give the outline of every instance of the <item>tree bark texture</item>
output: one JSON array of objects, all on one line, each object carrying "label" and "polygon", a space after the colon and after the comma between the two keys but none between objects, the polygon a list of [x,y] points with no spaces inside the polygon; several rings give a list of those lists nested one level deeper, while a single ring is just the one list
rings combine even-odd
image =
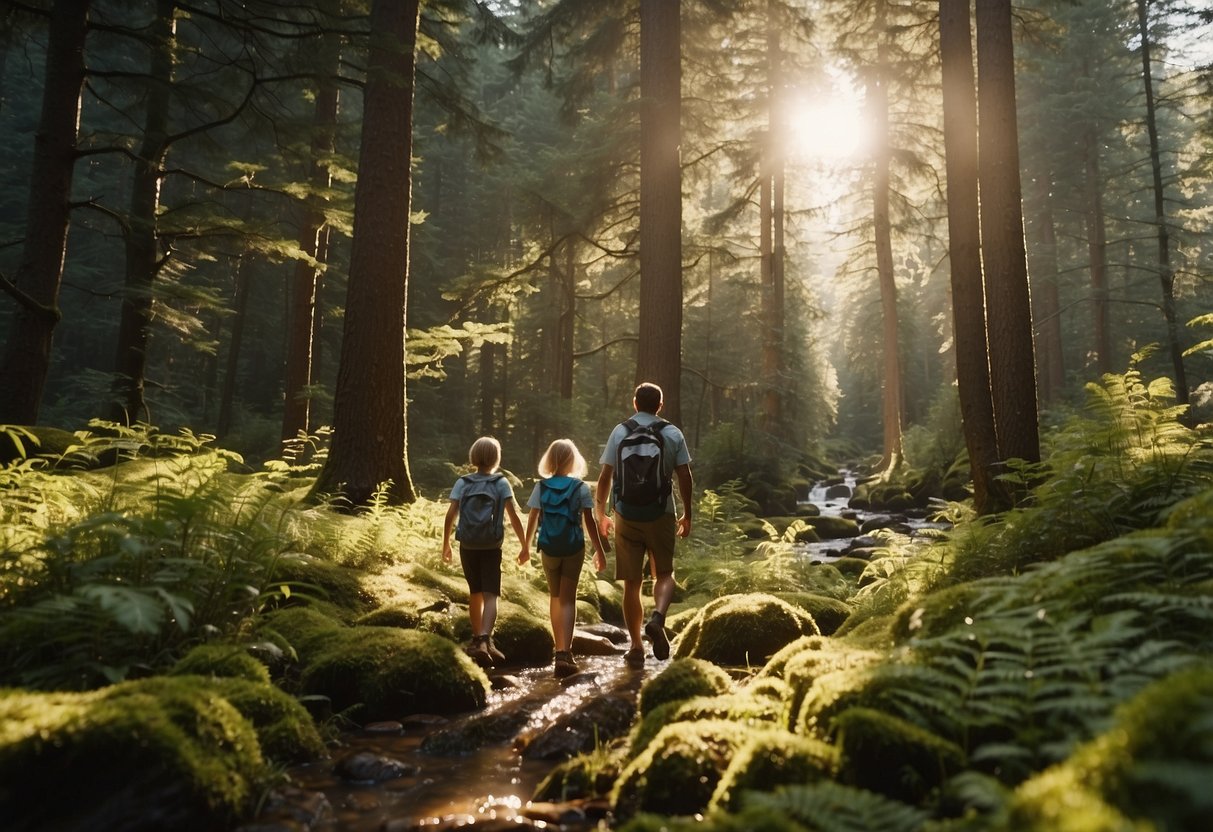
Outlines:
[{"label": "tree bark texture", "polygon": [[664,417],[679,424],[681,420],[681,334],[683,305],[681,259],[680,85],[681,76],[679,0],[640,0],[641,126],[639,219],[640,223],[640,272],[639,335],[636,382],[649,381],[661,386],[664,393]]},{"label": "tree bark texture", "polygon": [[1109,323],[1109,299],[1106,230],[1106,221],[1101,192],[1103,186],[1099,156],[1099,145],[1091,126],[1083,131],[1085,224],[1087,240],[1092,302],[1094,345],[1096,368],[1101,376],[1112,371]]},{"label": "tree bark texture", "polygon": [[355,214],[343,338],[335,391],[333,442],[328,459],[312,493],[343,497],[352,506],[367,505],[381,485],[387,484],[387,499],[394,503],[414,501],[415,495],[407,463],[407,427],[405,396],[405,332],[409,239],[413,93],[419,0],[373,0],[370,16],[371,43],[368,57],[358,177],[355,188]]},{"label": "tree bark texture", "polygon": [[769,0],[767,7],[767,59],[768,127],[762,160],[761,179],[761,255],[763,330],[762,353],[762,378],[763,386],[762,419],[764,430],[773,437],[783,433],[782,394],[784,363],[784,264],[784,202],[786,169],[783,151],[785,146],[785,126],[781,117],[782,97],[782,68],[779,24],[777,4]]},{"label": "tree bark texture", "polygon": [[331,174],[324,159],[334,151],[339,102],[339,90],[335,81],[339,66],[340,50],[338,36],[334,33],[325,36],[324,45],[327,72],[316,88],[310,152],[310,181],[313,191],[304,201],[300,217],[299,247],[313,262],[296,260],[291,281],[284,391],[285,396],[281,439],[288,440],[311,429],[311,404],[307,389],[313,382],[314,374],[312,346],[317,322],[316,305],[318,284],[327,255],[328,228],[323,210],[324,199],[318,193],[331,185]]},{"label": "tree bark texture", "polygon": [[1159,277],[1162,291],[1162,306],[1167,329],[1168,349],[1172,362],[1177,403],[1185,404],[1189,403],[1189,392],[1175,308],[1174,287],[1174,274],[1170,259],[1170,247],[1165,202],[1165,190],[1163,181],[1155,99],[1152,76],[1152,45],[1149,22],[1149,0],[1137,0],[1137,7],[1146,109],[1146,121],[1149,144],[1157,236]]},{"label": "tree bark texture", "polygon": [[51,8],[42,103],[32,159],[25,234],[20,263],[12,283],[5,287],[19,306],[13,318],[0,367],[0,424],[36,425],[50,364],[53,333],[61,315],[58,305],[70,218],[71,198],[84,71],[84,53],[89,0],[56,0]]},{"label": "tree bark texture", "polygon": [[955,357],[959,400],[977,511],[984,514],[999,507],[1000,502],[991,491],[993,468],[999,457],[990,386],[983,278],[981,260],[978,191],[977,126],[969,0],[940,0],[940,31],[947,204]]},{"label": "tree bark texture", "polygon": [[1052,178],[1050,174],[1042,173],[1035,178],[1035,229],[1033,250],[1035,254],[1031,280],[1038,376],[1038,390],[1041,401],[1046,403],[1059,400],[1064,388],[1064,362],[1059,293],[1059,274],[1055,222],[1053,209]]},{"label": "tree bark texture", "polygon": [[876,32],[882,43],[878,47],[877,65],[868,83],[868,97],[872,115],[875,146],[874,159],[873,198],[874,241],[882,314],[883,389],[882,394],[883,456],[880,467],[888,472],[901,464],[903,453],[902,436],[903,382],[900,358],[897,295],[891,233],[890,204],[891,142],[890,133],[885,37],[886,8],[884,0],[878,0]]},{"label": "tree bark texture", "polygon": [[125,231],[125,275],[114,369],[115,375],[111,419],[124,424],[151,420],[145,397],[147,358],[153,315],[155,279],[162,264],[156,223],[165,161],[169,145],[169,108],[172,91],[176,27],[175,16],[176,0],[157,0],[155,15],[148,28],[151,52],[146,87],[143,136],[133,164],[128,225]]},{"label": "tree bark texture", "polygon": [[976,36],[978,60],[979,164],[980,219],[987,308],[987,321],[992,397],[1001,460],[1016,458],[1036,463],[1040,457],[1033,340],[1021,201],[1011,10],[1010,0],[976,0]]}]

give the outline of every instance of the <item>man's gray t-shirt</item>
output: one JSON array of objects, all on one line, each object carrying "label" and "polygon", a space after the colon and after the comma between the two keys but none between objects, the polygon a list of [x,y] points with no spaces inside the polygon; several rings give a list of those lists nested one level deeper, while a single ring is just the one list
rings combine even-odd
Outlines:
[{"label": "man's gray t-shirt", "polygon": [[[673,479],[673,470],[680,465],[689,464],[691,459],[684,436],[680,429],[672,423],[668,423],[661,433],[663,445],[663,458],[666,477]],[[616,466],[618,445],[628,434],[627,428],[621,423],[614,428],[610,435],[599,461],[604,464]],[[649,425],[660,420],[658,416],[644,412],[637,412],[632,417],[640,426]],[[675,514],[676,510],[674,497],[675,487],[667,500],[666,513]],[[613,493],[608,496],[608,504],[613,504]]]}]

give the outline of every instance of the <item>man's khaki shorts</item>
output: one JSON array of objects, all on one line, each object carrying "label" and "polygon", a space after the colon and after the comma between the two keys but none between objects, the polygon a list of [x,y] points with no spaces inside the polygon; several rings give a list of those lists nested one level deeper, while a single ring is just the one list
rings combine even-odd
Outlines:
[{"label": "man's khaki shorts", "polygon": [[652,521],[629,521],[616,513],[614,517],[614,544],[616,551],[616,580],[639,581],[644,580],[643,565],[646,551],[650,554],[654,576],[671,574],[673,569],[676,529],[676,518],[674,514],[667,513]]}]

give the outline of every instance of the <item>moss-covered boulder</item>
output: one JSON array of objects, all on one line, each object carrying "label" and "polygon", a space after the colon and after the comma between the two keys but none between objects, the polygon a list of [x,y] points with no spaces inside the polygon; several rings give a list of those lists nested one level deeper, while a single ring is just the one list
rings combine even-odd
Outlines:
[{"label": "moss-covered boulder", "polygon": [[738,749],[744,746],[752,729],[734,722],[719,720],[678,722],[663,728],[643,752],[622,771],[611,796],[612,809],[618,819],[625,820],[642,811],[674,815],[690,815],[702,812],[706,809],[721,778]]},{"label": "moss-covered boulder", "polygon": [[878,651],[859,648],[834,639],[821,638],[803,643],[805,648],[786,658],[783,665],[782,676],[789,689],[789,697],[785,702],[786,727],[804,733],[807,720],[815,719],[819,712],[863,684],[865,669],[880,660],[883,654]]},{"label": "moss-covered boulder", "polygon": [[958,745],[923,728],[893,715],[869,708],[853,707],[839,714],[833,721],[839,752],[839,780],[912,804],[922,801],[950,777],[960,772],[966,764],[966,756]]},{"label": "moss-covered boulder", "polygon": [[154,687],[138,681],[87,693],[36,693],[20,690],[0,690],[0,815],[7,830],[88,830],[210,830],[228,828],[249,816],[270,775],[253,727],[228,700],[195,677],[155,680]]},{"label": "moss-covered boulder", "polygon": [[319,650],[329,641],[340,636],[345,628],[341,622],[309,606],[294,606],[271,612],[263,616],[258,628],[258,636],[269,640],[292,653],[297,660],[304,660]]},{"label": "moss-covered boulder", "polygon": [[740,810],[745,793],[754,791],[771,792],[782,786],[809,783],[829,778],[837,765],[838,750],[824,742],[775,729],[753,731],[749,742],[738,751],[721,779],[711,800],[710,807],[734,811]]},{"label": "moss-covered boulder", "polygon": [[[57,428],[42,426],[6,426],[0,427],[0,465],[6,465],[25,459],[40,457],[44,459],[57,460],[63,457],[71,447],[81,445],[81,440],[71,432]],[[82,455],[76,455],[80,464],[86,460]]]},{"label": "moss-covered boulder", "polygon": [[617,584],[601,579],[595,579],[595,585],[599,611],[603,621],[614,624],[624,625],[622,591]]},{"label": "moss-covered boulder", "polygon": [[222,678],[236,678],[254,682],[268,683],[270,679],[269,671],[266,665],[249,654],[242,646],[233,644],[203,644],[193,648],[174,664],[170,671],[170,675],[193,675]]},{"label": "moss-covered boulder", "polygon": [[649,714],[657,707],[663,704],[689,699],[698,696],[710,696],[726,692],[732,685],[732,680],[724,670],[707,661],[690,658],[680,658],[671,662],[660,672],[645,683],[640,692],[638,703],[639,713],[643,716]]},{"label": "moss-covered boulder", "polygon": [[271,586],[284,585],[296,592],[321,599],[344,611],[349,618],[367,609],[372,604],[372,599],[362,586],[363,571],[338,564],[326,559],[304,554],[296,554],[275,560]]},{"label": "moss-covered boulder", "polygon": [[1118,709],[1109,730],[1077,749],[1067,760],[1031,778],[1018,787],[1004,828],[1008,830],[1079,832],[1110,829],[1204,830],[1213,814],[1213,725],[1213,670],[1207,663],[1156,681]]},{"label": "moss-covered boulder", "polygon": [[761,665],[782,647],[803,635],[820,634],[817,626],[808,613],[772,595],[761,593],[723,596],[705,605],[677,639],[675,657],[680,658],[702,658],[719,665],[746,666]]},{"label": "moss-covered boulder", "polygon": [[[305,762],[324,756],[325,745],[310,714],[297,699],[267,681],[258,681],[235,677],[194,677],[186,677],[187,683],[212,690],[233,705],[254,728],[264,757],[269,761],[280,764]],[[162,692],[171,693],[174,685],[180,684],[178,677],[154,677],[139,682],[140,689],[158,695]]]},{"label": "moss-covered boulder", "polygon": [[893,637],[900,643],[914,637],[931,637],[940,635],[957,627],[971,624],[984,616],[995,614],[998,610],[998,595],[1002,595],[1003,605],[1015,602],[1017,596],[1011,592],[991,593],[988,586],[983,587],[980,583],[968,582],[938,589],[903,605],[896,612],[892,629]]},{"label": "moss-covered boulder", "polygon": [[846,539],[859,536],[859,526],[857,521],[848,517],[829,515],[816,516],[818,517],[805,518],[804,522],[811,526],[821,540],[828,540]]},{"label": "moss-covered boulder", "polygon": [[451,714],[478,709],[485,704],[490,685],[483,671],[452,641],[424,632],[374,627],[351,627],[324,641],[317,654],[306,662],[299,686],[305,693],[329,697],[333,711],[345,711],[359,705],[356,717],[369,721],[398,718],[415,713]]},{"label": "moss-covered boulder", "polygon": [[536,788],[531,798],[535,801],[556,802],[562,803],[609,793],[618,776],[620,769],[619,761],[615,756],[597,751],[575,756],[559,764],[549,772]]},{"label": "moss-covered boulder", "polygon": [[781,721],[783,708],[781,699],[765,695],[760,691],[743,691],[720,695],[697,696],[689,699],[678,700],[657,706],[634,725],[628,740],[628,757],[633,758],[640,754],[663,728],[677,722],[724,720],[735,724],[756,727],[778,727]]},{"label": "moss-covered boulder", "polygon": [[852,613],[852,608],[848,603],[832,597],[809,592],[777,592],[776,596],[807,612],[813,619],[822,635],[833,635]]}]

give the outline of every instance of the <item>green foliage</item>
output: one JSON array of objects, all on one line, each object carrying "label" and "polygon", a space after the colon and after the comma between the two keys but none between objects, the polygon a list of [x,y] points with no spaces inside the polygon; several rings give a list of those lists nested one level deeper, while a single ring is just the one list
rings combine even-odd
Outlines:
[{"label": "green foliage", "polygon": [[962,580],[996,574],[1011,574],[1028,566],[1136,529],[1158,526],[1169,506],[1208,487],[1213,471],[1213,444],[1208,437],[1189,429],[1177,421],[1184,408],[1174,406],[1170,382],[1164,378],[1146,383],[1134,365],[1124,375],[1105,375],[1102,384],[1088,384],[1086,415],[1072,415],[1058,430],[1050,434],[1045,462],[1038,468],[1017,468],[1005,478],[1022,487],[1033,486],[1031,504],[993,519],[987,524],[968,524],[953,539],[955,562],[950,569],[955,579]]},{"label": "green foliage", "polygon": [[791,785],[772,794],[756,793],[746,795],[743,804],[748,811],[760,809],[786,816],[814,832],[867,832],[878,829],[887,832],[919,832],[927,818],[927,812],[863,789],[839,784],[830,780],[804,785]]},{"label": "green foliage", "polygon": [[268,683],[270,678],[268,668],[238,645],[226,644],[206,644],[197,646],[184,655],[169,671],[169,675],[193,675],[222,678],[236,678],[254,682]]}]

